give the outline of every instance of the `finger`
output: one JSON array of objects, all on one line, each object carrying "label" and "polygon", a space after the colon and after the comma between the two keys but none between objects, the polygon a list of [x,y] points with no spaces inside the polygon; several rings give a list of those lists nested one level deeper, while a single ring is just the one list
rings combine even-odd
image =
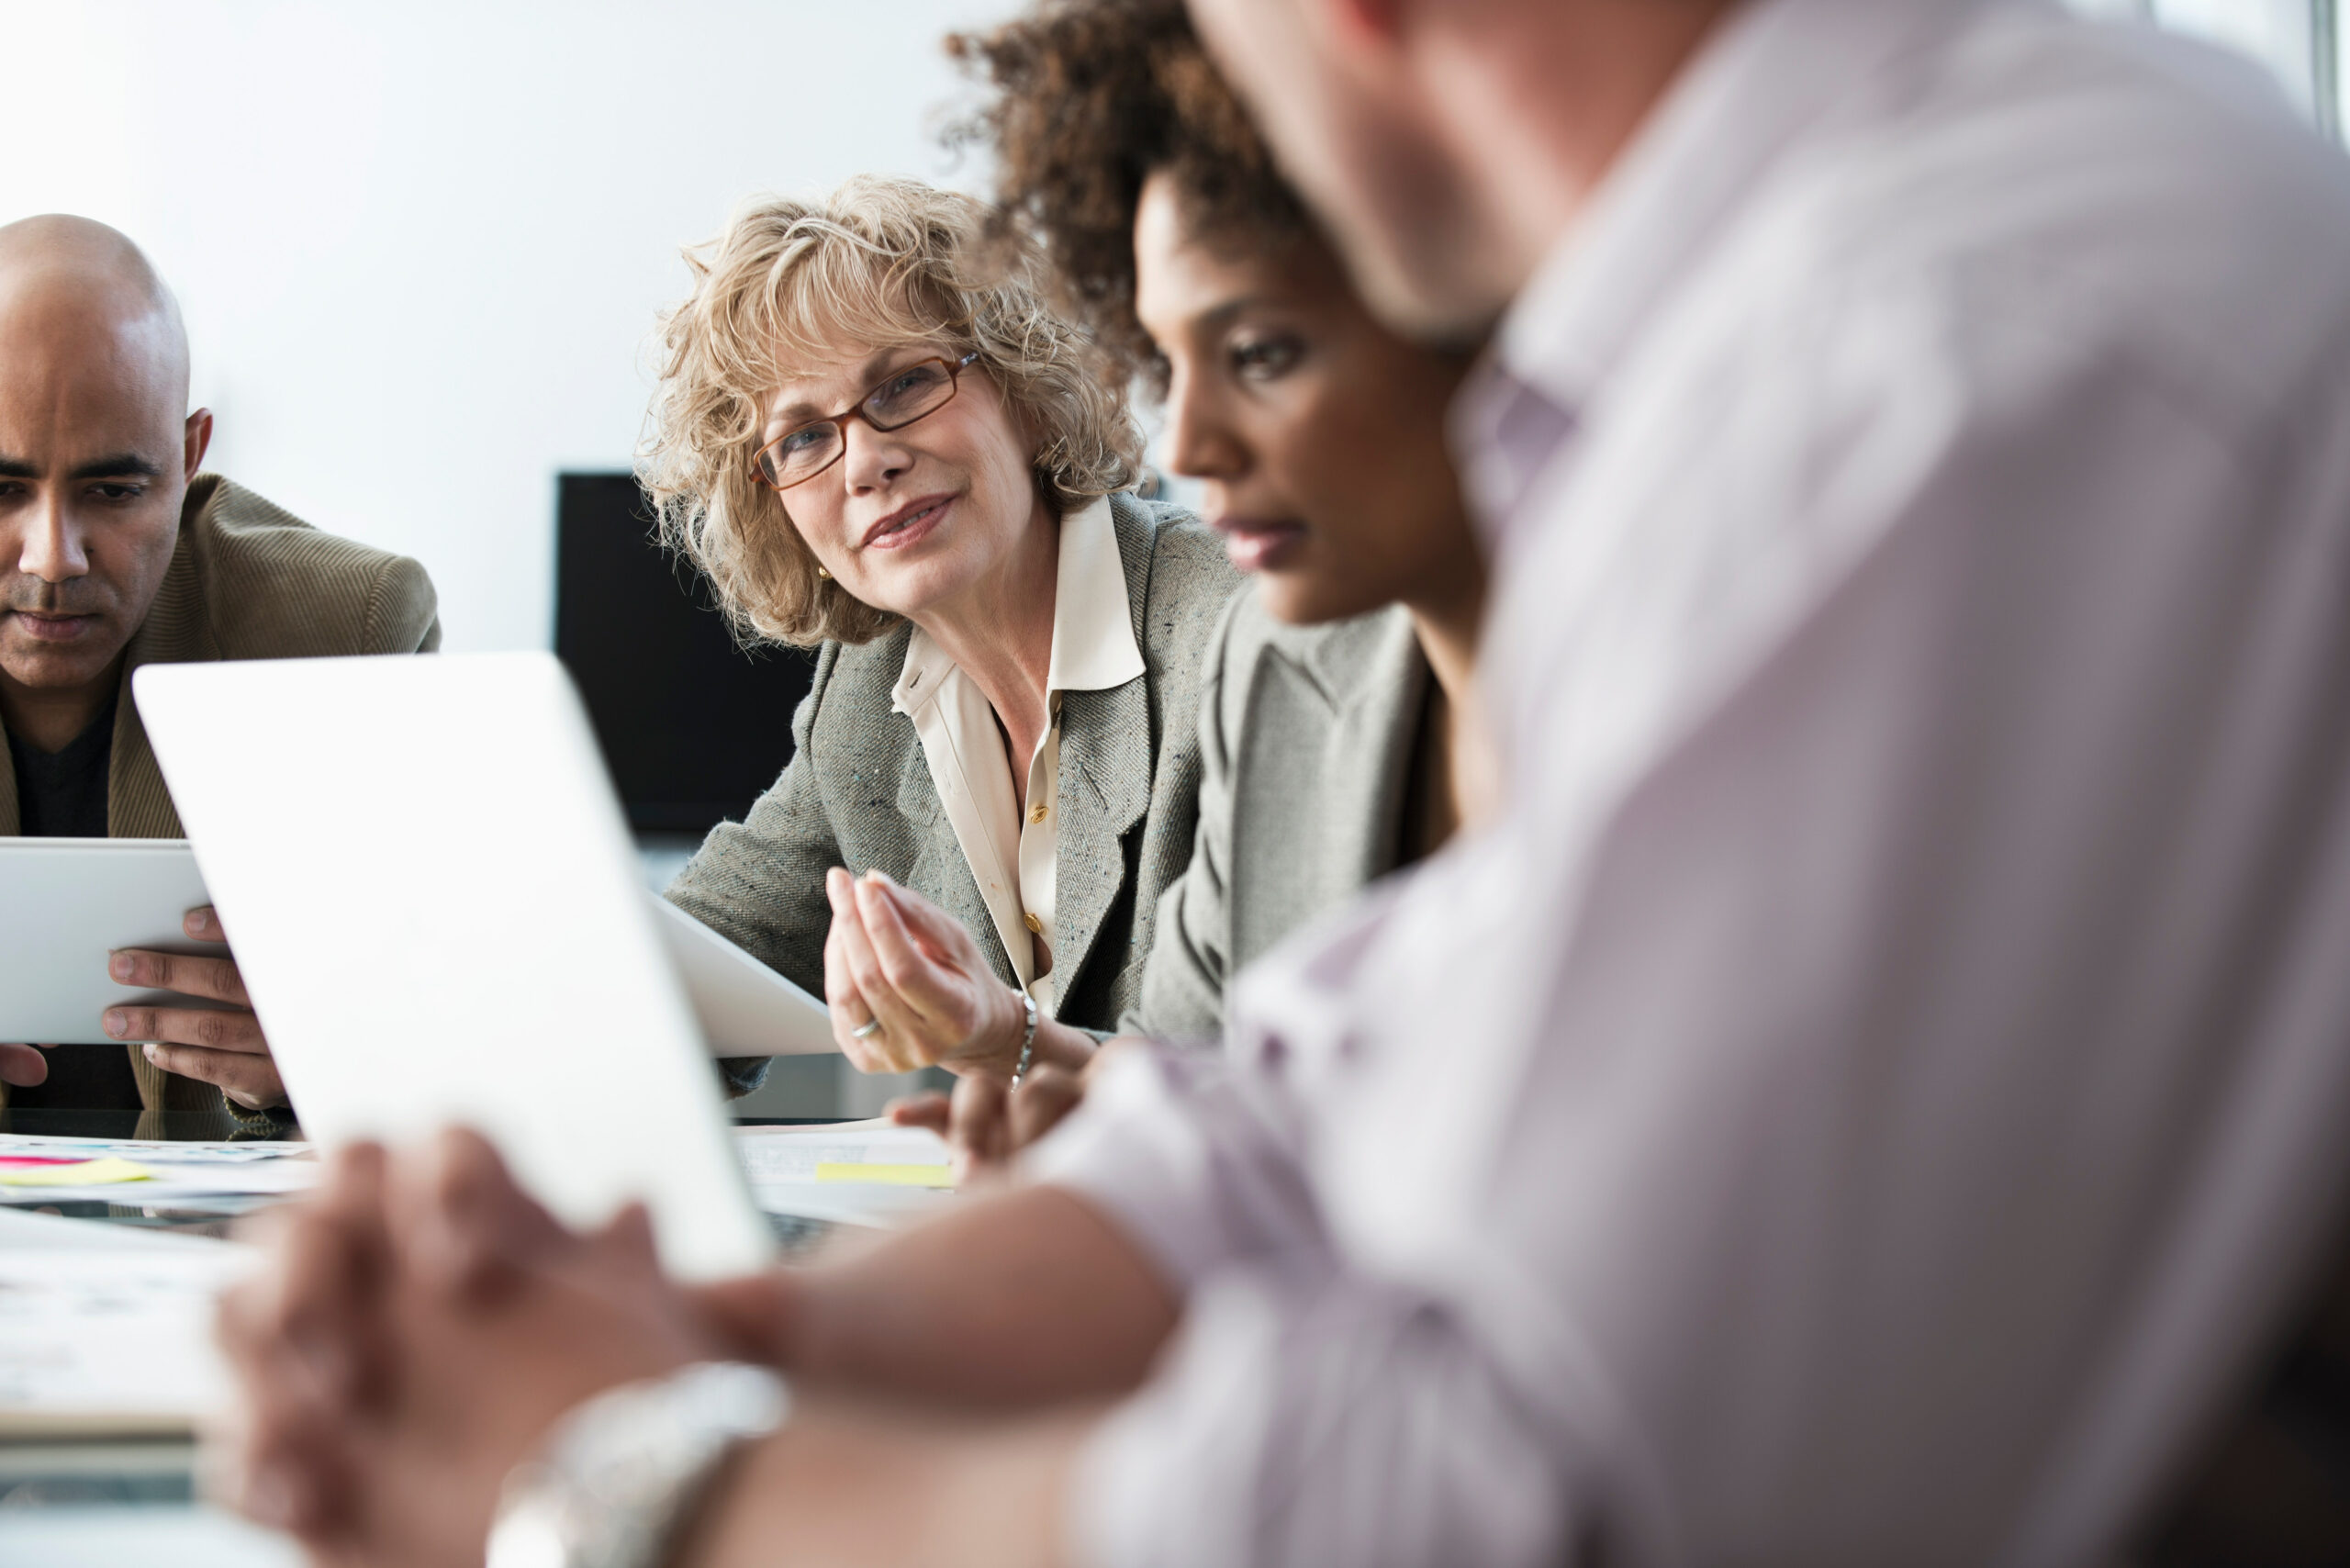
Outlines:
[{"label": "finger", "polygon": [[882,1025],[882,1031],[864,1041],[867,1050],[884,1064],[878,1070],[901,1071],[930,1064],[936,1055],[923,1052],[923,1037],[931,1032],[923,1017],[902,998],[890,984],[873,948],[863,920],[835,920],[834,930],[841,942],[842,959],[851,984]]},{"label": "finger", "polygon": [[828,948],[843,935],[843,927],[862,924],[854,892],[854,880],[844,868],[833,868],[826,873],[825,892],[833,917],[832,928],[828,935]]},{"label": "finger", "polygon": [[879,881],[870,879],[856,885],[864,933],[889,986],[916,1013],[959,1037],[970,1033],[968,990],[956,984],[958,977],[923,952],[916,944],[890,890]]},{"label": "finger", "polygon": [[109,1037],[129,1041],[147,1041],[196,1046],[207,1049],[265,1055],[269,1047],[256,1015],[250,1011],[124,1005],[106,1009],[100,1023]]},{"label": "finger", "polygon": [[205,1491],[256,1522],[317,1546],[345,1532],[357,1518],[358,1463],[349,1450],[348,1426],[310,1406],[252,1413],[252,1421],[231,1439],[225,1476],[208,1464]]},{"label": "finger", "polygon": [[1024,1149],[1040,1139],[1084,1099],[1084,1084],[1078,1075],[1053,1064],[1042,1064],[1032,1070],[1011,1097],[1008,1111],[1008,1145],[1013,1151]]},{"label": "finger", "polygon": [[321,1292],[314,1300],[333,1305],[335,1321],[354,1333],[347,1339],[352,1395],[364,1404],[388,1397],[394,1357],[385,1309],[397,1265],[390,1226],[388,1155],[380,1144],[363,1142],[341,1148],[330,1161],[327,1181],[316,1202],[333,1226],[340,1247],[339,1270],[326,1280],[341,1295]]},{"label": "finger", "polygon": [[860,1036],[856,1032],[875,1018],[872,1009],[857,987],[850,969],[847,946],[849,929],[862,926],[846,871],[834,868],[826,874],[826,894],[834,914],[825,943],[825,992],[833,1033],[837,1045],[861,1070],[876,1070],[867,1063],[872,1050],[864,1043],[871,1035]]},{"label": "finger", "polygon": [[919,944],[930,950],[938,960],[952,967],[985,966],[978,946],[963,924],[926,899],[877,869],[867,872],[867,877],[884,888],[910,933]]},{"label": "finger", "polygon": [[248,1109],[265,1109],[287,1103],[283,1081],[269,1056],[151,1042],[142,1047],[146,1059],[162,1070],[216,1086]]},{"label": "finger", "polygon": [[239,1384],[238,1398],[203,1427],[195,1478],[202,1494],[271,1527],[310,1540],[330,1532],[352,1515],[354,1469],[346,1453],[356,1439],[349,1413],[322,1406],[284,1380],[268,1380],[247,1374]]},{"label": "finger", "polygon": [[882,1027],[863,1042],[876,1065],[870,1070],[901,1074],[933,1065],[945,1055],[948,1043],[937,1037],[935,1027],[911,1008],[892,991],[881,989],[875,1016]]},{"label": "finger", "polygon": [[310,1196],[282,1210],[268,1245],[269,1266],[223,1296],[214,1328],[241,1389],[229,1430],[206,1434],[210,1452],[227,1467],[207,1467],[225,1496],[244,1512],[310,1540],[339,1525],[355,1507],[355,1418],[390,1397],[390,1336],[380,1316],[390,1266],[381,1198],[381,1149],[362,1145],[336,1157]]},{"label": "finger", "polygon": [[958,1079],[952,1096],[952,1124],[947,1138],[957,1180],[1002,1167],[1008,1158],[1005,1084],[990,1074],[974,1073]]},{"label": "finger", "polygon": [[880,1054],[884,1047],[878,1039],[877,1017],[850,977],[842,931],[843,922],[837,919],[827,939],[825,958],[828,1020],[836,1046],[857,1070],[867,1073],[893,1070]]},{"label": "finger", "polygon": [[339,1419],[380,1399],[389,1386],[390,1347],[380,1312],[391,1265],[381,1192],[381,1150],[361,1145],[335,1159],[308,1199],[284,1208],[267,1244],[269,1267],[224,1295],[215,1321],[216,1336],[229,1361],[241,1373],[252,1422],[263,1428],[315,1406]]},{"label": "finger", "polygon": [[885,1115],[896,1126],[926,1128],[946,1137],[952,1126],[951,1102],[946,1094],[931,1092],[919,1095],[892,1099],[885,1108]]},{"label": "finger", "polygon": [[247,1008],[252,1003],[233,958],[176,955],[144,949],[121,949],[109,954],[109,976],[118,982],[229,1002]]},{"label": "finger", "polygon": [[623,1205],[602,1228],[588,1238],[593,1251],[607,1255],[620,1265],[625,1278],[657,1274],[660,1271],[655,1230],[648,1207],[641,1201],[632,1201]]},{"label": "finger", "polygon": [[566,1249],[575,1239],[516,1182],[494,1147],[468,1127],[445,1130],[413,1166],[407,1188],[414,1228],[410,1242],[420,1275],[461,1300],[487,1303],[501,1297],[517,1284],[526,1270],[538,1267]]},{"label": "finger", "polygon": [[897,1062],[894,1049],[884,1035],[878,1033],[863,1038],[851,1037],[842,1044],[843,1056],[857,1072],[867,1074],[890,1074],[903,1070]]},{"label": "finger", "polygon": [[183,918],[183,933],[192,940],[225,944],[229,939],[213,905],[207,905],[188,912]]},{"label": "finger", "polygon": [[45,1081],[49,1071],[47,1058],[38,1047],[22,1044],[0,1044],[0,1082],[17,1087],[35,1087]]}]

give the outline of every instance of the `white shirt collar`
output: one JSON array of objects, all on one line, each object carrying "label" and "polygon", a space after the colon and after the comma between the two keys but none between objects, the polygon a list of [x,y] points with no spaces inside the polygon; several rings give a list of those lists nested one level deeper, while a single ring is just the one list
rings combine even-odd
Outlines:
[{"label": "white shirt collar", "polygon": [[[1144,676],[1147,669],[1135,635],[1127,585],[1108,498],[1102,497],[1066,515],[1060,522],[1052,641],[1047,677],[1047,697],[1063,691],[1110,689]],[[891,693],[894,709],[909,714],[941,690],[956,664],[918,625],[912,629],[900,678]]]},{"label": "white shirt collar", "polygon": [[1064,517],[1060,527],[1054,627],[1047,681],[1048,692],[1111,689],[1145,675],[1146,666],[1136,638],[1125,575],[1108,498],[1101,497]]}]

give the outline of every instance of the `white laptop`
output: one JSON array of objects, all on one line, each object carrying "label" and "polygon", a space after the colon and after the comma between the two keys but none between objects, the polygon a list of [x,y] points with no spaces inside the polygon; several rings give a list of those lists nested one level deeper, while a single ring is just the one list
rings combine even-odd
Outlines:
[{"label": "white laptop", "polygon": [[497,1144],[522,1183],[571,1226],[599,1224],[632,1197],[648,1204],[665,1265],[682,1278],[714,1278],[758,1267],[772,1248],[731,1145],[722,1095],[688,996],[668,954],[583,708],[558,661],[541,653],[146,666],[134,678],[139,711],[306,1130],[329,1147],[365,1137],[408,1145],[453,1122],[473,1126]]}]

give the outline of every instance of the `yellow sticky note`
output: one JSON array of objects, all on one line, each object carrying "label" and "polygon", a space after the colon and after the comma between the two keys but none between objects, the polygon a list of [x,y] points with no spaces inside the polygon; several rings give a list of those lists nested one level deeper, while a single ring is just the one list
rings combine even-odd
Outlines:
[{"label": "yellow sticky note", "polygon": [[816,1165],[815,1178],[818,1182],[858,1182],[941,1188],[950,1188],[955,1184],[950,1166],[922,1164],[879,1164],[828,1162]]},{"label": "yellow sticky note", "polygon": [[0,1167],[0,1184],[22,1187],[69,1187],[130,1182],[153,1179],[151,1171],[135,1163],[117,1157],[105,1158],[66,1165]]}]

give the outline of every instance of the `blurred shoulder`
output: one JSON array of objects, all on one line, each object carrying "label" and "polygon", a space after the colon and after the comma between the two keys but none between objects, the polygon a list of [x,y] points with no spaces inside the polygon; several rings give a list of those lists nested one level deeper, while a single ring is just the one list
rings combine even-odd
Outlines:
[{"label": "blurred shoulder", "polygon": [[1978,6],[1944,49],[1919,56],[1892,95],[1903,107],[1823,143],[1784,179],[1763,253],[1740,255],[1739,264],[1769,271],[1858,330],[1889,336],[1886,322],[1915,323],[1938,359],[1974,385],[2046,381],[2122,369],[2227,420],[2275,409],[2280,386],[2333,369],[2334,338],[2350,317],[2350,165],[2294,112],[2272,79],[2244,59],[2171,34],[2073,17],[2050,6]]},{"label": "blurred shoulder", "polygon": [[257,494],[218,475],[204,474],[192,482],[183,509],[181,546],[194,567],[207,616],[223,656],[231,658],[328,656],[427,651],[438,645],[437,597],[429,576],[418,561],[318,530]]}]

